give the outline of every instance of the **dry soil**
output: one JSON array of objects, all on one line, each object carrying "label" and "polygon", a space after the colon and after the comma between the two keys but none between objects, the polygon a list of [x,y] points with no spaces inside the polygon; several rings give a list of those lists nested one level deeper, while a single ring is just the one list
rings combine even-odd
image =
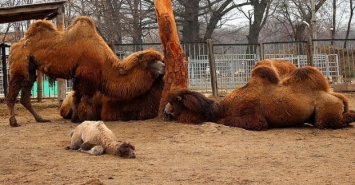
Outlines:
[{"label": "dry soil", "polygon": [[[218,184],[338,184],[345,185],[355,184],[355,127],[336,130],[320,130],[307,126],[300,128],[273,129],[259,132],[233,128],[213,123],[206,123],[198,125],[183,124],[155,119],[143,121],[133,121],[125,122],[117,121],[105,123],[121,140],[130,142],[135,145],[137,152],[137,159],[124,159],[111,155],[93,156],[75,151],[69,151],[64,149],[70,140],[69,132],[78,125],[60,117],[56,100],[46,100],[39,103],[34,101],[34,106],[44,118],[49,118],[53,121],[49,123],[37,123],[31,115],[20,104],[16,104],[17,119],[22,126],[17,128],[10,127],[8,121],[8,110],[5,104],[0,104],[0,137],[2,153],[0,159],[0,184],[8,185],[13,184],[93,184]],[[351,108],[355,110],[355,94],[345,94],[351,99]]]}]

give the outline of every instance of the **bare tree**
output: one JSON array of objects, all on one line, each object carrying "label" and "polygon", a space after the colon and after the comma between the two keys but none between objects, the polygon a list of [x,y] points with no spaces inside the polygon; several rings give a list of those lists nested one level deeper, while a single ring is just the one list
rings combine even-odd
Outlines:
[{"label": "bare tree", "polygon": [[342,47],[346,48],[347,46],[347,39],[349,38],[349,34],[351,29],[351,24],[354,13],[355,5],[354,7],[353,0],[349,0],[350,15],[349,18],[347,28],[345,39],[346,39],[344,43],[344,46]]},{"label": "bare tree", "polygon": [[[265,24],[266,24],[269,13],[270,7],[272,0],[250,0],[251,4],[253,8],[252,10],[244,11],[243,9],[239,8],[238,8],[245,16],[248,20],[249,24],[249,32],[247,36],[248,42],[248,44],[258,44],[259,40],[258,41],[259,37],[261,31]],[[256,47],[248,47],[247,53],[252,54],[256,53]]]},{"label": "bare tree", "polygon": [[234,9],[247,5],[250,5],[250,2],[248,1],[238,4],[236,4],[233,0],[229,0],[222,2],[221,2],[219,6],[214,6],[214,5],[216,1],[213,2],[213,3],[209,0],[207,2],[206,9],[208,10],[210,17],[208,22],[207,23],[206,32],[205,30],[204,40],[210,39],[212,37],[212,33],[214,32],[217,27],[218,22],[222,20],[222,19],[226,14]]},{"label": "bare tree", "polygon": [[[217,27],[217,24],[220,23],[225,15],[233,10],[237,7],[243,6],[251,3],[247,0],[242,1],[242,3],[236,3],[232,0],[216,0],[212,1],[208,0],[177,0],[173,2],[174,6],[174,12],[176,21],[178,25],[178,28],[181,32],[182,38],[182,42],[199,42],[211,38],[213,33]],[[205,27],[204,31],[200,30]]]},{"label": "bare tree", "polygon": [[177,0],[177,2],[181,5],[179,9],[177,9],[181,11],[176,11],[175,15],[178,16],[177,19],[178,24],[180,22],[182,26],[182,31],[181,29],[182,36],[181,40],[186,43],[187,42],[201,41],[200,32],[199,11],[200,13],[200,0],[191,0],[193,1],[187,0]]},{"label": "bare tree", "polygon": [[333,4],[332,8],[333,12],[332,21],[331,36],[332,42],[331,40],[331,45],[335,44],[334,43],[335,36],[336,30],[335,31],[336,25],[336,12],[337,6],[336,2],[338,1],[334,0],[333,0]]}]

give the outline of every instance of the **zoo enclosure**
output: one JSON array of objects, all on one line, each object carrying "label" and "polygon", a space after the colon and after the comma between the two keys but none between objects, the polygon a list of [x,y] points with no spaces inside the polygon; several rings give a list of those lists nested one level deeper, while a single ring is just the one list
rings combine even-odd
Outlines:
[{"label": "zoo enclosure", "polygon": [[[355,39],[350,39],[346,40],[342,39],[331,40],[327,39],[317,40],[313,40],[312,44],[306,41],[300,42],[274,42],[262,43],[254,45],[244,44],[214,44],[212,48],[214,59],[217,84],[219,94],[223,94],[241,86],[246,84],[249,80],[251,70],[257,61],[265,59],[287,60],[300,67],[312,64],[311,65],[320,69],[325,77],[332,81],[333,84],[346,84],[355,83]],[[211,76],[210,72],[208,47],[207,43],[186,43],[181,45],[186,53],[186,57],[188,61],[188,84],[190,89],[211,94],[212,89],[211,84]],[[154,48],[162,52],[161,43],[149,44],[135,45],[129,44],[119,45],[115,45],[115,51],[122,59],[133,51],[138,51],[143,49]]]},{"label": "zoo enclosure", "polygon": [[[220,94],[224,94],[247,83],[250,77],[251,70],[258,60],[265,59],[287,60],[300,67],[311,64],[321,70],[324,76],[331,80],[335,84],[350,84],[355,83],[355,39],[344,40],[340,39],[332,40],[312,40],[314,48],[310,48],[310,44],[306,41],[302,42],[278,42],[262,43],[254,45],[242,44],[214,44],[212,48],[215,64],[215,69],[218,92]],[[190,89],[206,93],[211,93],[212,89],[209,61],[210,61],[207,43],[184,43],[182,46],[186,54],[186,58],[188,61],[188,85]],[[114,45],[115,53],[122,59],[133,52],[151,48],[155,49],[162,52],[161,43],[147,44],[136,45],[130,44],[118,44]],[[44,75],[43,86],[43,97],[57,97],[57,84],[50,86]],[[3,82],[3,78],[0,78],[0,96],[4,94]],[[67,79],[67,91],[71,91],[71,81]],[[37,96],[37,90],[33,87],[32,95]],[[3,75],[3,67],[1,67],[0,75]]]}]

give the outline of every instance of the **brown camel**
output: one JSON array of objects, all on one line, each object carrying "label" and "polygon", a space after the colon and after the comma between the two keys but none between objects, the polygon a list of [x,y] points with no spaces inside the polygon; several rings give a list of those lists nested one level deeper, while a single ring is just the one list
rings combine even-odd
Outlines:
[{"label": "brown camel", "polygon": [[[170,100],[165,109],[166,113],[173,116],[180,122],[193,123],[199,123],[203,121],[215,121],[225,125],[252,130],[264,130],[271,128],[298,126],[309,123],[320,129],[329,128],[335,129],[347,127],[351,122],[355,121],[355,112],[348,109],[348,100],[344,95],[332,92],[327,81],[318,69],[308,66],[300,68],[294,71],[281,81],[275,68],[265,65],[256,66],[252,71],[252,77],[246,85],[230,93],[219,102],[213,101],[205,101],[206,97],[199,93],[192,93],[186,89],[174,91],[170,92]],[[222,108],[216,109],[218,102]]]},{"label": "brown camel", "polygon": [[114,53],[108,46],[96,30],[94,21],[90,17],[78,16],[66,30],[59,32],[51,21],[39,20],[32,23],[25,34],[25,37],[11,47],[9,58],[10,64],[10,81],[6,101],[10,111],[10,117],[9,121],[11,126],[15,127],[19,126],[15,117],[14,104],[21,89],[21,97],[20,101],[23,106],[32,113],[37,122],[48,122],[49,120],[41,118],[33,108],[30,101],[30,92],[36,77],[36,70],[40,70],[51,78],[73,79],[74,101],[74,107],[72,119],[73,122],[81,122],[77,112],[79,103],[83,96],[84,103],[90,104],[90,100],[96,91],[98,91],[117,100],[125,101],[141,95],[148,91],[151,87],[156,77],[164,73],[165,65],[162,61],[164,55],[154,50],[146,50],[132,54],[121,62]]}]

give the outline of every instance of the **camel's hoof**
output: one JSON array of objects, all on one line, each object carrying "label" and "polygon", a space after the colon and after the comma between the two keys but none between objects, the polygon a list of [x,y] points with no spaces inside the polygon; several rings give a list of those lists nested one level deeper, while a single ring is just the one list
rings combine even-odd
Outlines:
[{"label": "camel's hoof", "polygon": [[84,121],[78,118],[72,118],[71,121],[73,123],[82,123]]},{"label": "camel's hoof", "polygon": [[46,122],[51,122],[51,121],[47,119],[43,119],[42,118],[38,119],[35,121],[43,123]]},{"label": "camel's hoof", "polygon": [[17,127],[22,126],[18,124],[16,119],[12,118],[9,119],[10,125],[12,127]]},{"label": "camel's hoof", "polygon": [[15,123],[14,123],[10,123],[10,126],[13,127],[18,127],[22,125]]}]

